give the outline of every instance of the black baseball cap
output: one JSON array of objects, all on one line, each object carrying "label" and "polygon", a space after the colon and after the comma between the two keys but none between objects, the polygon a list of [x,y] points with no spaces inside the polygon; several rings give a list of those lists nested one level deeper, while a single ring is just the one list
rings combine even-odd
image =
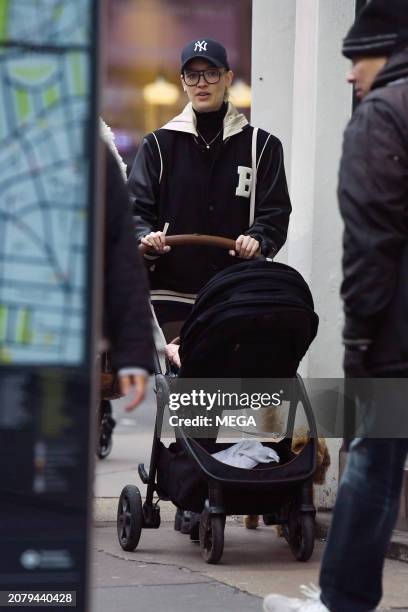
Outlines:
[{"label": "black baseball cap", "polygon": [[209,38],[204,38],[202,39],[197,39],[191,42],[184,47],[181,53],[181,72],[185,68],[186,64],[191,60],[195,58],[203,58],[207,60],[217,67],[224,67],[229,70],[229,66],[226,49],[221,43]]}]

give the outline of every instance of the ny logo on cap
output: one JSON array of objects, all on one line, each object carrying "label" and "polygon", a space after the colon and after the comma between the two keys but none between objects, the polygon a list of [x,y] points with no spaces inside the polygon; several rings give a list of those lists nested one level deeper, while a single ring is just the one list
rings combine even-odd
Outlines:
[{"label": "ny logo on cap", "polygon": [[196,41],[194,49],[194,52],[199,51],[199,52],[206,51],[207,51],[207,43],[204,39],[203,41]]}]

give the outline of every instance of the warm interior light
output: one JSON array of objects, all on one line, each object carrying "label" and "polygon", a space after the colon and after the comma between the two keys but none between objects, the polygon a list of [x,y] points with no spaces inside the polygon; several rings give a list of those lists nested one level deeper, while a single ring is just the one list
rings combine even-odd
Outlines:
[{"label": "warm interior light", "polygon": [[229,88],[229,98],[233,105],[240,108],[249,108],[251,105],[251,90],[250,86],[245,83],[242,79],[237,79],[235,83]]},{"label": "warm interior light", "polygon": [[178,100],[180,93],[179,88],[175,85],[169,82],[164,77],[160,76],[152,83],[148,84],[143,87],[143,97],[146,103],[153,105],[162,105],[167,106],[174,105]]}]

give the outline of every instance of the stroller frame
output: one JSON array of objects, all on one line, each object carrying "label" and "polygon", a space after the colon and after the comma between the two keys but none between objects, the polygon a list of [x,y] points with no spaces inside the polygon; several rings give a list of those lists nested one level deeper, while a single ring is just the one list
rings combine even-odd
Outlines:
[{"label": "stroller frame", "polygon": [[[315,517],[316,511],[313,499],[313,475],[316,465],[317,443],[317,432],[311,405],[301,377],[297,375],[293,387],[296,391],[290,399],[285,439],[290,443],[292,439],[298,403],[302,403],[310,428],[310,437],[309,442],[313,455],[313,467],[304,478],[297,495],[292,505],[286,505],[278,511],[263,514],[265,525],[283,525],[283,533],[296,559],[300,561],[307,561],[314,550]],[[165,410],[169,400],[169,386],[165,376],[161,373],[157,358],[158,372],[155,377],[155,391],[157,399],[157,407],[149,473],[142,462],[138,467],[138,473],[142,482],[147,485],[146,497],[142,506],[140,494],[136,494],[136,504],[138,517],[134,535],[127,533],[126,543],[123,539],[124,523],[127,519],[130,532],[132,517],[123,517],[123,491],[118,509],[118,537],[124,550],[134,550],[138,543],[142,529],[158,529],[160,525],[160,500],[166,501],[170,498],[160,488],[157,482],[158,461],[160,449],[160,434]],[[209,563],[218,563],[223,553],[225,517],[229,514],[245,514],[237,509],[229,512],[224,500],[224,486],[227,481],[229,487],[236,485],[253,485],[251,480],[225,480],[212,474],[203,463],[197,453],[195,440],[188,438],[182,428],[175,428],[176,435],[181,444],[194,459],[208,481],[208,495],[201,515],[199,535],[201,550],[204,560]],[[291,481],[298,483],[300,478],[294,477],[285,479],[285,484]],[[127,509],[132,511],[131,499],[124,502]],[[156,493],[159,500],[153,500]]]},{"label": "stroller frame", "polygon": [[[291,446],[295,423],[297,407],[301,401],[309,426],[309,440],[301,452],[308,462],[308,470],[301,475],[283,478],[275,477],[268,481],[265,477],[257,482],[243,478],[225,479],[215,474],[204,464],[203,457],[205,453],[196,440],[187,436],[182,427],[173,427],[182,448],[195,462],[207,481],[208,493],[201,514],[198,533],[190,534],[191,539],[200,541],[201,554],[207,563],[218,563],[223,553],[225,519],[228,514],[262,514],[266,525],[282,525],[283,535],[288,542],[297,561],[307,561],[312,554],[314,546],[316,509],[313,500],[313,475],[316,468],[317,446],[317,431],[312,409],[303,381],[296,373],[291,389],[284,441]],[[139,489],[132,485],[125,486],[118,501],[117,528],[119,543],[124,550],[132,551],[137,547],[142,529],[157,529],[160,525],[160,514],[159,501],[171,499],[166,492],[162,490],[157,481],[159,457],[163,445],[160,441],[164,412],[169,402],[169,385],[161,367],[159,356],[156,351],[155,360],[155,391],[157,400],[156,415],[149,473],[142,462],[138,467],[138,473],[142,482],[147,485],[146,499],[143,504]],[[267,484],[269,496],[272,485],[278,485],[277,489],[284,499],[283,504],[273,499],[265,513],[265,499],[263,508],[249,505],[245,507],[226,501],[226,489],[245,486],[258,491]],[[218,246],[234,248],[235,242],[223,238]],[[189,236],[189,240],[195,242],[207,237]],[[297,456],[274,469],[278,470],[299,457]],[[176,516],[174,529],[179,529],[180,516]],[[172,244],[171,240],[182,237],[167,237],[165,243]],[[295,498],[290,498],[290,493],[295,493]],[[159,500],[153,500],[156,493]],[[179,507],[177,515],[183,509]]]}]

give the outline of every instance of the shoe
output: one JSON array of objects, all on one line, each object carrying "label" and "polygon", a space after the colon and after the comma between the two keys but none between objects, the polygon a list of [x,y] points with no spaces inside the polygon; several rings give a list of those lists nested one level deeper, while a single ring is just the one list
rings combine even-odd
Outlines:
[{"label": "shoe", "polygon": [[116,422],[109,414],[105,414],[102,419],[100,425],[100,430],[98,443],[96,451],[97,455],[100,459],[106,458],[109,454],[112,448],[112,433],[115,426]]},{"label": "shoe", "polygon": [[245,515],[244,518],[244,524],[247,530],[248,529],[256,529],[259,525],[259,515]]},{"label": "shoe", "polygon": [[320,599],[320,590],[311,584],[310,586],[301,585],[300,589],[303,595],[305,595],[307,599],[301,600],[297,598],[292,598],[276,594],[271,594],[265,597],[263,604],[263,608],[264,612],[329,612],[328,608],[324,605]]},{"label": "shoe", "polygon": [[179,531],[180,531],[182,522],[183,511],[182,510],[178,508],[175,515],[174,522],[174,530]]},{"label": "shoe", "polygon": [[197,520],[191,525],[190,534],[190,540],[194,542],[199,542],[199,534],[200,522],[201,521]]},{"label": "shoe", "polygon": [[192,529],[195,525],[199,523],[201,514],[190,511],[183,511],[182,516],[180,528],[180,532],[183,534],[190,534]]},{"label": "shoe", "polygon": [[116,425],[116,421],[109,415],[107,414],[103,416],[101,423],[101,435],[107,437],[105,438],[110,438],[114,429]]}]

